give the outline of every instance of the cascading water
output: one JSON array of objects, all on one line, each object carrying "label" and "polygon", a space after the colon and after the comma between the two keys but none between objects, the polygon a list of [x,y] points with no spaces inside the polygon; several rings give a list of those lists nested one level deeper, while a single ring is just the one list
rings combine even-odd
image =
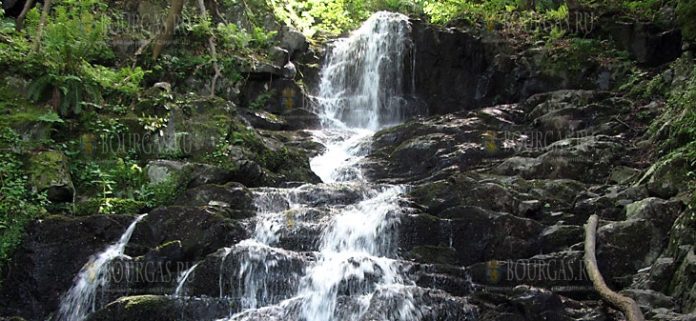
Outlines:
[{"label": "cascading water", "polygon": [[[231,315],[224,321],[263,321],[424,320],[470,320],[466,304],[440,292],[417,286],[409,273],[412,264],[399,260],[395,243],[400,220],[409,211],[402,206],[402,196],[406,187],[371,183],[362,176],[361,163],[368,153],[372,137],[377,130],[402,122],[410,113],[404,98],[405,88],[414,86],[403,81],[403,75],[412,45],[409,39],[410,25],[407,16],[393,13],[381,12],[374,15],[349,37],[337,41],[331,46],[322,70],[316,108],[322,120],[322,129],[313,132],[316,139],[327,147],[325,153],[311,160],[312,169],[323,180],[324,184],[310,184],[293,188],[260,188],[253,190],[257,216],[250,220],[254,228],[251,238],[222,249],[182,273],[173,292],[174,297],[183,298],[187,284],[198,284],[198,276],[207,285],[211,263],[219,266],[219,299],[228,301]],[[123,254],[123,250],[141,215],[128,229],[119,242],[111,246],[83,268],[75,284],[63,298],[58,321],[82,321],[88,313],[94,310],[96,292],[107,285],[105,275],[110,261]],[[201,286],[192,286],[191,291],[195,297]]]},{"label": "cascading water", "polygon": [[137,217],[129,226],[117,242],[111,245],[102,252],[91,258],[83,267],[76,278],[73,285],[61,299],[60,307],[58,312],[57,321],[79,321],[84,320],[87,315],[96,310],[96,298],[98,291],[105,291],[108,286],[110,263],[115,259],[122,256],[127,245],[136,226],[147,214],[144,214]]},{"label": "cascading water", "polygon": [[[348,38],[336,41],[331,48],[321,74],[317,111],[321,115],[323,128],[315,133],[315,137],[327,147],[326,152],[311,161],[312,168],[326,184],[316,186],[310,185],[292,189],[270,189],[257,192],[257,221],[254,239],[242,242],[246,246],[253,244],[259,257],[243,256],[238,276],[245,289],[242,299],[243,310],[228,320],[244,320],[267,319],[273,314],[279,319],[289,318],[310,321],[354,320],[369,312],[373,296],[395,303],[389,315],[380,316],[384,319],[417,320],[417,313],[406,287],[413,286],[394,259],[394,229],[404,211],[399,204],[404,188],[399,186],[372,185],[363,178],[359,165],[367,153],[371,137],[376,130],[402,122],[405,116],[404,85],[403,81],[404,65],[410,46],[409,38],[410,28],[407,16],[393,13],[381,12],[376,14]],[[283,300],[269,298],[274,294],[268,288],[279,287],[266,274],[290,255],[278,255],[268,260],[269,247],[276,246],[283,230],[296,227],[288,227],[290,213],[306,213],[309,208],[320,208],[326,215],[314,219],[314,228],[318,230],[313,262],[305,269],[294,294]],[[292,214],[292,226],[299,225],[297,214]],[[321,190],[332,190],[334,194],[323,197]],[[336,191],[353,191],[345,194]],[[321,196],[312,197],[312,192]]]}]

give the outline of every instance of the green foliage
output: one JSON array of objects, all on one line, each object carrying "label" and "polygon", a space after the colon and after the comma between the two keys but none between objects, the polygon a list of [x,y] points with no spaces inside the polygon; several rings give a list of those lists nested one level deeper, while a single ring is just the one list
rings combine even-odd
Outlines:
[{"label": "green foliage", "polygon": [[102,89],[126,95],[133,95],[143,77],[143,70],[124,68],[115,72],[103,66],[92,65],[97,61],[101,62],[113,59],[113,54],[108,44],[108,30],[110,22],[106,13],[106,5],[96,0],[81,1],[73,0],[66,0],[57,3],[44,28],[44,34],[39,38],[35,31],[38,23],[38,9],[33,9],[27,19],[27,28],[30,32],[32,42],[40,44],[40,50],[33,59],[40,60],[44,68],[40,77],[35,78],[29,88],[29,97],[37,102],[49,100],[62,115],[81,114],[86,101],[102,102]]},{"label": "green foliage", "polygon": [[692,0],[679,0],[676,11],[677,13],[678,20],[681,26],[683,34],[685,38],[692,41],[696,41],[696,2]]},{"label": "green foliage", "polygon": [[258,95],[254,100],[249,103],[249,109],[254,110],[258,110],[263,109],[272,97],[274,93],[271,89],[271,91],[267,91]]},{"label": "green foliage", "polygon": [[115,70],[110,68],[99,65],[93,65],[85,63],[82,70],[86,77],[97,83],[102,89],[110,91],[114,93],[130,97],[135,97],[140,89],[140,85],[145,75],[145,71],[140,67],[133,68],[129,67],[120,68]]},{"label": "green foliage", "polygon": [[76,160],[71,163],[71,174],[77,189],[83,197],[89,197],[90,201],[78,204],[75,211],[76,215],[109,214],[136,214],[143,210],[169,204],[182,192],[187,183],[185,174],[173,174],[164,181],[154,184],[149,182],[147,175],[137,161],[120,158],[113,161],[96,162],[92,161],[82,161]]},{"label": "green foliage", "polygon": [[44,195],[35,193],[29,188],[28,177],[22,170],[22,162],[23,156],[21,152],[21,140],[15,132],[6,127],[0,127],[0,266],[5,264],[13,251],[20,242],[26,224],[46,211],[43,208],[49,204]]}]

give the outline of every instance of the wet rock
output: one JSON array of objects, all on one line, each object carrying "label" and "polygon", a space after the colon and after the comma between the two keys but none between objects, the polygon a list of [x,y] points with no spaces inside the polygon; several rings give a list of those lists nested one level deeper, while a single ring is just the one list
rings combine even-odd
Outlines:
[{"label": "wet rock", "polygon": [[566,315],[562,302],[560,297],[548,290],[526,286],[518,286],[513,289],[512,303],[520,308],[525,316],[529,320],[574,320]]},{"label": "wet rock", "polygon": [[73,218],[59,216],[53,216],[33,222],[27,227],[26,236],[3,272],[3,286],[0,290],[0,299],[3,303],[0,308],[0,315],[17,315],[32,320],[41,320],[58,307],[60,296],[71,287],[74,277],[91,256],[117,240],[133,219],[132,217],[111,215],[107,216],[93,216]]},{"label": "wet rock", "polygon": [[126,254],[133,256],[144,254],[149,249],[171,241],[181,241],[184,255],[189,260],[207,255],[226,245],[232,244],[247,238],[247,233],[241,224],[235,220],[228,219],[219,214],[211,213],[203,208],[172,206],[153,210],[143,219],[141,228],[136,229],[126,250]]},{"label": "wet rock", "polygon": [[476,320],[477,309],[462,298],[451,297],[447,293],[436,290],[405,286],[395,286],[380,289],[373,294],[370,300],[369,307],[359,320],[361,321],[376,320],[389,320],[408,319],[418,315],[418,319],[425,321],[434,321],[438,320],[447,321],[453,321],[458,320],[471,321]]},{"label": "wet rock", "polygon": [[186,293],[193,296],[226,297],[237,303],[234,307],[235,311],[256,301],[259,306],[264,306],[277,303],[290,297],[295,294],[307,263],[311,257],[307,255],[270,247],[250,241],[245,241],[230,248],[222,249],[217,252],[206,257],[196,269],[186,284]]},{"label": "wet rock", "polygon": [[175,320],[186,321],[209,320],[221,318],[227,316],[229,312],[229,303],[223,300],[195,298],[178,298],[166,296],[145,295],[135,296],[123,297],[107,305],[103,308],[87,317],[87,321],[168,321]]},{"label": "wet rock", "polygon": [[442,213],[440,218],[424,214],[418,215],[412,215],[402,219],[399,229],[399,241],[402,248],[408,250],[423,246],[451,247],[456,251],[455,256],[457,264],[466,265],[494,258],[501,259],[511,259],[527,257],[539,252],[537,238],[542,228],[540,224],[532,220],[521,218],[508,214],[494,212],[475,207],[460,206],[452,208]]},{"label": "wet rock", "polygon": [[498,106],[474,112],[451,114],[420,119],[376,133],[369,158],[367,175],[373,178],[412,182],[426,178],[433,180],[449,176],[460,170],[479,167],[487,161],[511,155],[513,150],[505,147],[508,139],[502,132],[502,128],[511,124],[509,118],[514,117],[511,106]]},{"label": "wet rock", "polygon": [[243,219],[255,216],[255,210],[253,196],[250,190],[238,183],[229,183],[225,185],[202,185],[188,190],[175,201],[174,205],[197,207],[207,207],[207,210],[219,213],[228,218],[237,219]]},{"label": "wet rock", "polygon": [[458,266],[447,265],[415,264],[409,267],[408,272],[409,276],[420,287],[437,289],[445,291],[455,296],[462,297],[472,294],[474,291],[474,286],[466,269]]}]

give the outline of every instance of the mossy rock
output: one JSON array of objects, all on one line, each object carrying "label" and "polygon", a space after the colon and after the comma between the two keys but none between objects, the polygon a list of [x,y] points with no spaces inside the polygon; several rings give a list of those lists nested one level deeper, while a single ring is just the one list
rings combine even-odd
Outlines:
[{"label": "mossy rock", "polygon": [[123,297],[107,305],[103,308],[89,316],[86,320],[93,321],[168,321],[179,320],[183,321],[206,320],[213,320],[226,316],[229,310],[229,303],[222,300],[212,299],[187,299],[153,295],[140,295],[136,296]]},{"label": "mossy rock", "polygon": [[71,202],[74,194],[74,188],[72,183],[68,166],[68,159],[62,152],[53,150],[41,151],[30,156],[27,163],[27,171],[30,177],[30,181],[33,188],[40,192],[46,192],[49,200],[56,203],[65,202]]}]

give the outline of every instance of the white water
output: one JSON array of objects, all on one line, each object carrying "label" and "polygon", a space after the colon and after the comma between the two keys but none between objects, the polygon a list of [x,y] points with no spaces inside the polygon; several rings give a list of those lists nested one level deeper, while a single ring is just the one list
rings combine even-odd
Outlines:
[{"label": "white water", "polygon": [[109,246],[102,252],[91,258],[83,267],[77,276],[72,287],[68,291],[61,300],[57,321],[79,321],[84,320],[87,315],[96,310],[96,297],[99,290],[105,291],[108,286],[110,263],[115,259],[122,256],[136,226],[147,214],[144,214],[137,217],[129,226],[117,242]]},{"label": "white water", "polygon": [[[266,271],[278,261],[265,261],[268,249],[279,241],[278,233],[288,221],[287,217],[288,210],[301,210],[306,206],[292,198],[303,189],[266,191],[257,195],[258,218],[253,240],[245,241],[236,246],[254,246],[261,257],[242,260],[239,278],[244,278],[243,310],[227,320],[255,320],[252,311],[286,316],[299,305],[301,321],[357,320],[369,310],[372,297],[376,295],[388,298],[398,298],[397,308],[383,319],[418,320],[418,314],[408,291],[401,291],[411,285],[395,263],[393,250],[394,230],[403,211],[399,203],[405,188],[401,186],[374,186],[365,180],[359,165],[367,154],[371,138],[377,130],[403,121],[405,116],[403,93],[403,67],[409,48],[410,25],[407,17],[399,14],[382,12],[374,15],[348,38],[336,41],[331,48],[321,74],[317,111],[322,119],[323,129],[314,132],[315,138],[326,146],[325,153],[311,160],[312,169],[328,186],[350,184],[364,188],[361,199],[346,206],[330,206],[330,220],[323,226],[316,255],[317,260],[305,270],[295,295],[274,305],[261,305],[257,299],[259,293],[266,297],[265,273],[251,273],[253,269]],[[356,306],[340,309],[338,299],[339,295],[344,295],[346,284],[351,284],[347,289]],[[278,206],[278,196],[287,203]]]},{"label": "white water", "polygon": [[198,262],[182,273],[177,280],[177,285],[173,294],[173,296],[178,297],[182,296],[185,289],[185,285],[190,276],[194,271],[196,268],[200,263],[201,262]]}]

